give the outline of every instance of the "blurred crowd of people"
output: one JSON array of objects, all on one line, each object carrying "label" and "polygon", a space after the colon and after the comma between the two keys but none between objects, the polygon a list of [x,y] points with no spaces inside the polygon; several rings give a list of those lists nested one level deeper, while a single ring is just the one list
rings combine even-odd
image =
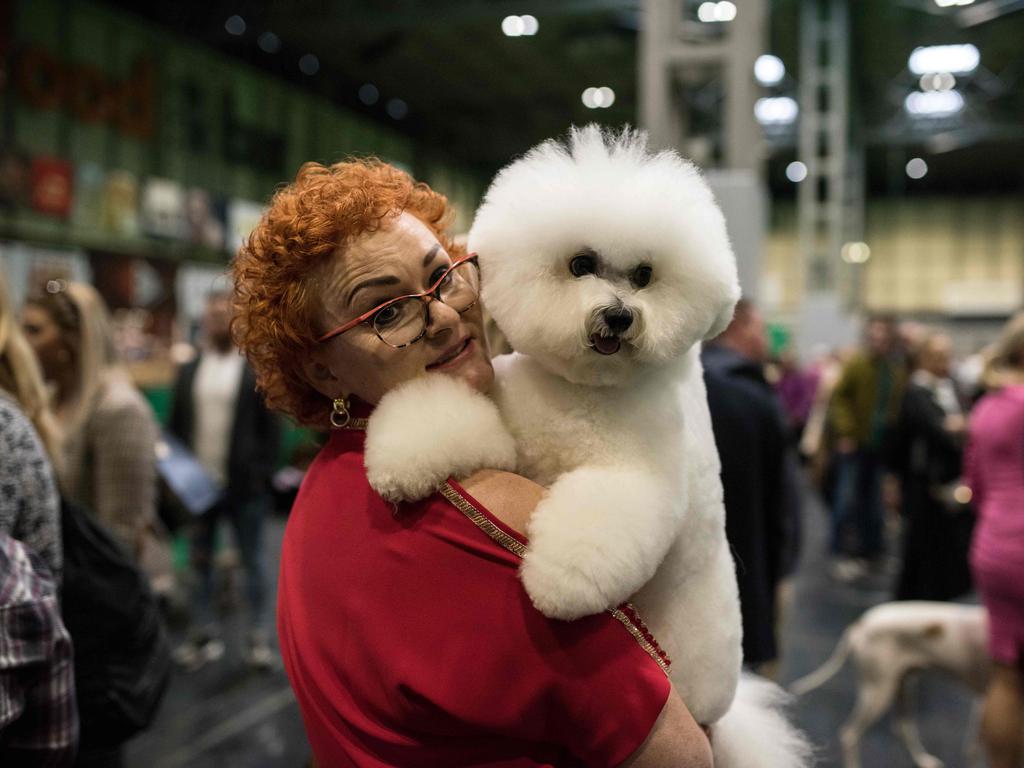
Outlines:
[{"label": "blurred crowd of people", "polygon": [[[230,294],[213,292],[207,300],[200,353],[179,368],[169,422],[164,432],[151,406],[118,360],[108,310],[98,292],[88,284],[51,280],[16,309],[0,284],[0,647],[20,650],[4,657],[0,690],[0,751],[34,765],[121,766],[124,742],[152,721],[167,683],[171,657],[165,618],[183,613],[192,626],[185,643],[173,652],[174,659],[192,671],[224,654],[214,597],[214,557],[221,520],[230,524],[245,573],[249,629],[244,658],[253,669],[268,669],[274,664],[262,521],[269,508],[270,483],[280,443],[277,418],[264,408],[248,365],[230,341]],[[169,485],[159,457],[167,434],[187,446],[187,457],[216,491],[180,533],[190,545],[190,573],[175,573],[165,505],[180,505],[181,484]]]},{"label": "blurred crowd of people", "polygon": [[[280,442],[280,423],[260,402],[252,371],[231,342],[231,295],[212,292],[202,320],[200,352],[178,369],[168,423],[163,432],[149,404],[118,362],[106,307],[92,286],[53,280],[16,309],[0,286],[0,602],[18,607],[0,614],[0,640],[11,643],[32,629],[47,635],[46,653],[15,660],[0,694],[4,749],[56,754],[55,764],[120,765],[123,742],[150,720],[167,681],[152,658],[163,653],[190,671],[220,659],[225,650],[214,598],[218,531],[228,523],[244,570],[248,629],[243,657],[256,670],[275,665],[263,529]],[[1024,568],[1024,318],[1016,316],[993,344],[974,357],[957,361],[950,336],[938,329],[879,316],[868,320],[860,346],[822,353],[804,367],[791,352],[771,356],[764,318],[755,304],[743,299],[728,330],[703,350],[706,388],[722,469],[728,536],[737,562],[747,666],[774,676],[781,652],[778,640],[801,547],[801,504],[807,477],[829,509],[830,574],[844,583],[884,571],[887,556],[899,559],[891,590],[895,600],[955,600],[977,590],[991,613],[992,655],[997,667],[982,723],[988,743],[1010,755],[1019,748],[1021,693],[1017,643],[1024,632],[1019,574]],[[111,642],[71,619],[59,601],[63,576],[71,566],[86,590],[110,590],[110,584],[88,571],[97,554],[67,549],[88,546],[66,533],[75,513],[98,522],[143,578],[138,599],[187,604],[190,623],[185,642],[172,652],[152,638],[136,648],[139,677],[148,687],[148,697],[128,719],[97,723],[83,712],[96,688],[73,663],[71,648]],[[177,579],[173,568],[158,447],[164,434],[179,441],[217,491],[189,520],[190,573]]]},{"label": "blurred crowd of people", "polygon": [[957,360],[952,338],[940,329],[887,317],[869,318],[860,346],[820,353],[811,364],[802,367],[790,351],[771,358],[764,322],[755,305],[741,300],[731,327],[703,351],[709,404],[722,465],[728,535],[735,554],[743,614],[745,663],[762,673],[772,675],[779,652],[777,636],[787,597],[786,580],[794,569],[800,545],[800,477],[793,467],[800,462],[829,513],[829,572],[838,581],[853,584],[890,577],[893,601],[952,601],[976,592],[987,610],[990,653],[994,669],[981,723],[991,765],[1017,765],[1021,756],[1024,701],[1020,656],[1024,642],[1024,515],[1024,313],[1012,318],[995,341],[974,355]]}]

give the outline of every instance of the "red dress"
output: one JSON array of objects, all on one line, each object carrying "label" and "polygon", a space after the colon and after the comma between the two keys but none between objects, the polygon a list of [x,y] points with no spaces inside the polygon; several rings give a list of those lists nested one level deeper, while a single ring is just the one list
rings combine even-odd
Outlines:
[{"label": "red dress", "polygon": [[403,768],[475,766],[615,766],[641,746],[669,696],[667,662],[639,621],[626,609],[568,622],[547,619],[532,606],[517,576],[525,539],[501,523],[453,481],[427,500],[393,509],[369,487],[363,466],[363,432],[337,430],[310,468],[288,522],[282,550],[278,606],[278,630],[283,661],[300,706],[310,744],[320,766],[399,766]]}]

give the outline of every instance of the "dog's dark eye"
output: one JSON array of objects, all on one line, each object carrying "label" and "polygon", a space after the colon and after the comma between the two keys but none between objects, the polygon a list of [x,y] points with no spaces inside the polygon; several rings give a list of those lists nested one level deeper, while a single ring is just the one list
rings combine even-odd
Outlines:
[{"label": "dog's dark eye", "polygon": [[597,264],[594,256],[585,254],[581,254],[574,257],[571,261],[569,266],[572,274],[577,277],[595,273]]},{"label": "dog's dark eye", "polygon": [[653,269],[647,265],[643,265],[636,268],[631,275],[631,281],[633,285],[639,288],[646,287],[651,281]]}]

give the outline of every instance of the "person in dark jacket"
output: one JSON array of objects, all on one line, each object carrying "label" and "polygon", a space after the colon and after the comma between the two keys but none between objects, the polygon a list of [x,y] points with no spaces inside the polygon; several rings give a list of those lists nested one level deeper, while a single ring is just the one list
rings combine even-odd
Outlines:
[{"label": "person in dark jacket", "polygon": [[268,482],[274,468],[279,444],[277,418],[264,407],[251,368],[235,347],[230,336],[231,305],[228,293],[212,293],[208,298],[203,320],[205,346],[199,357],[179,369],[168,427],[170,432],[190,448],[209,475],[225,489],[219,504],[200,518],[192,545],[192,558],[199,582],[194,594],[195,628],[192,638],[175,652],[178,662],[193,669],[220,657],[224,651],[213,610],[213,559],[218,523],[224,517],[230,521],[246,574],[246,590],[250,627],[246,657],[251,666],[265,668],[274,662],[269,642],[269,621],[262,523],[270,502]]},{"label": "person in dark jacket", "polygon": [[904,527],[902,568],[895,592],[897,600],[950,600],[969,592],[971,583],[967,554],[974,520],[960,480],[965,420],[960,399],[950,375],[952,344],[948,336],[935,332],[921,341],[914,355],[914,369],[905,393],[895,434],[898,453],[898,471],[901,488],[901,509]]},{"label": "person in dark jacket", "polygon": [[787,472],[787,431],[777,396],[763,374],[763,365],[768,349],[763,319],[755,306],[745,299],[738,303],[732,323],[702,354],[710,414],[722,468],[727,536],[735,557],[742,613],[744,662],[754,668],[777,659],[776,618],[776,590],[795,557],[797,510]]}]

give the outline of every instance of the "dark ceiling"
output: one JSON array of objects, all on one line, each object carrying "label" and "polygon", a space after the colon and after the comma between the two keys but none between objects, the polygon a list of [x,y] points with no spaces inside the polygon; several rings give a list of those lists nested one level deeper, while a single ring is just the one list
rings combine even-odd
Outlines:
[{"label": "dark ceiling", "polygon": [[[596,120],[611,125],[636,122],[636,63],[640,0],[556,0],[516,2],[505,0],[212,0],[203,3],[154,0],[143,5],[124,0],[110,2],[406,132],[433,151],[458,160],[488,174],[541,139],[561,134],[571,124]],[[894,191],[894,154],[940,154],[928,183],[945,192],[1019,190],[1024,187],[1024,16],[1019,0],[978,0],[977,6],[1002,7],[1002,16],[967,28],[958,24],[960,9],[940,9],[933,0],[851,0],[852,130],[867,146],[868,181],[874,192]],[[959,120],[922,127],[907,123],[901,101],[917,82],[906,70],[908,53],[918,45],[972,42],[981,50],[982,68],[962,86],[969,105]],[[771,51],[783,59],[790,75],[798,79],[799,0],[771,0]],[[529,13],[540,19],[539,33],[531,37],[504,37],[500,25],[506,15]],[[780,170],[793,157],[792,140],[785,137],[774,145],[769,177],[773,187],[784,193],[788,187]],[[587,86],[610,86],[617,96],[612,108],[592,110],[582,104],[580,95]],[[268,30],[280,37],[280,50],[266,54],[256,42]],[[303,75],[297,62],[307,52],[319,58],[317,74]],[[241,36],[227,33],[224,22],[235,13],[243,17],[247,28]],[[357,93],[368,82],[381,93],[376,105],[362,104]],[[403,119],[390,117],[386,105],[395,98],[409,106]],[[698,0],[680,0],[680,7],[693,14]]]}]

